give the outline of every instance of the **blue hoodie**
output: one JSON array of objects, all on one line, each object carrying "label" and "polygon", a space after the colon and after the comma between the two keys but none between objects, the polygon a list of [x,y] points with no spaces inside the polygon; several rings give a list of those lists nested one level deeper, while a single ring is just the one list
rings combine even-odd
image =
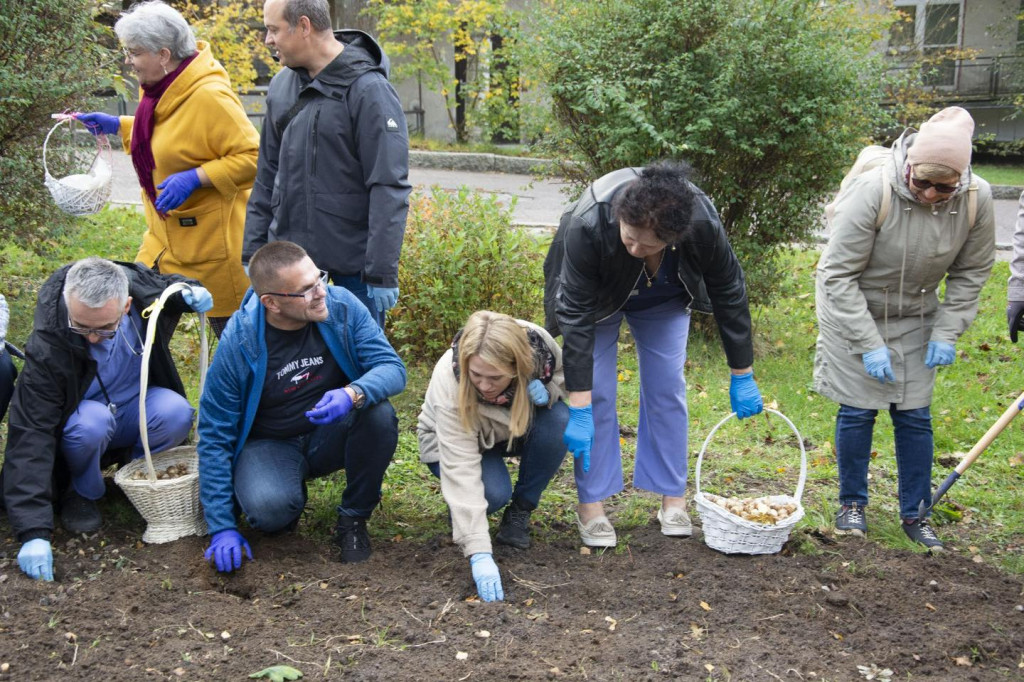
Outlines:
[{"label": "blue hoodie", "polygon": [[[220,339],[200,401],[199,425],[200,496],[210,534],[236,527],[233,473],[235,461],[247,439],[259,405],[266,372],[265,309],[251,288],[246,295],[239,310],[232,315]],[[401,392],[406,384],[405,366],[363,304],[345,288],[330,286],[327,290],[328,319],[317,324],[326,344],[343,371],[366,395],[366,405],[375,404]]]}]

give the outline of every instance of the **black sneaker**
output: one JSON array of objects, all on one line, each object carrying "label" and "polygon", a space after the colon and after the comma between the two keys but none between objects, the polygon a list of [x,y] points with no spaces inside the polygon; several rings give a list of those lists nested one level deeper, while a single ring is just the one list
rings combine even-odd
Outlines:
[{"label": "black sneaker", "polygon": [[910,523],[905,522],[901,523],[903,530],[908,537],[915,542],[923,545],[930,550],[936,551],[940,551],[944,549],[944,545],[926,519],[924,520],[915,520]]},{"label": "black sneaker", "polygon": [[101,527],[102,518],[96,502],[83,497],[76,492],[73,487],[69,487],[61,500],[61,523],[65,530],[74,534],[95,532]]},{"label": "black sneaker", "polygon": [[854,535],[860,537],[865,537],[867,529],[865,511],[863,506],[854,504],[842,506],[836,516],[835,527],[835,533],[838,535]]},{"label": "black sneaker", "polygon": [[341,548],[341,562],[346,563],[356,563],[366,561],[370,556],[372,552],[369,536],[366,529],[367,518],[340,516],[335,531],[335,543]]},{"label": "black sneaker", "polygon": [[495,536],[495,542],[521,549],[529,549],[531,542],[529,525],[532,510],[525,508],[519,501],[514,499],[505,509],[498,529]]}]

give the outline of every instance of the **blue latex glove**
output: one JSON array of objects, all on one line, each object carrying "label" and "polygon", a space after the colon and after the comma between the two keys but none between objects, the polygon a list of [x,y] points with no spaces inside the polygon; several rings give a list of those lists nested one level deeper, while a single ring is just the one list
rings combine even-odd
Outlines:
[{"label": "blue latex glove", "polygon": [[477,553],[470,556],[470,561],[473,577],[476,584],[479,597],[485,602],[500,601],[504,599],[503,589],[501,583],[499,570],[490,553]]},{"label": "blue latex glove", "polygon": [[759,389],[753,376],[753,372],[740,375],[732,374],[729,392],[732,411],[736,413],[739,419],[750,417],[763,412],[763,401]]},{"label": "blue latex glove", "polygon": [[242,564],[242,549],[251,561],[252,557],[250,545],[236,529],[228,529],[217,532],[212,536],[211,543],[203,555],[208,562],[212,557],[218,571],[227,573],[240,568]]},{"label": "blue latex glove", "polygon": [[81,121],[93,135],[105,134],[110,135],[119,133],[120,129],[120,122],[119,117],[99,112],[91,113],[80,113],[75,116],[76,120]]},{"label": "blue latex glove", "polygon": [[875,378],[881,383],[894,382],[895,379],[891,364],[889,350],[884,346],[863,354],[863,362],[866,372],[871,376]]},{"label": "blue latex glove", "polygon": [[19,552],[17,558],[21,570],[28,576],[33,579],[53,580],[53,565],[52,550],[50,542],[41,538],[37,538],[24,543]]},{"label": "blue latex glove", "polygon": [[385,312],[393,307],[396,303],[399,295],[399,291],[398,287],[391,288],[377,287],[368,284],[366,285],[367,297],[375,301],[377,312]]},{"label": "blue latex glove", "polygon": [[185,302],[197,313],[203,313],[209,311],[213,306],[213,298],[211,293],[204,287],[191,285],[190,288],[182,290],[182,295]]},{"label": "blue latex glove", "polygon": [[563,440],[568,450],[573,453],[574,458],[578,459],[582,458],[582,468],[585,473],[589,471],[590,465],[590,453],[595,430],[591,404],[584,407],[569,407],[569,420],[564,433]]},{"label": "blue latex glove", "polygon": [[201,181],[195,168],[172,174],[155,188],[162,191],[155,202],[155,208],[159,213],[164,214],[178,207],[186,201],[193,192],[201,186]]},{"label": "blue latex glove", "polygon": [[925,365],[930,368],[941,366],[951,365],[955,359],[955,346],[949,343],[940,341],[929,341],[925,359]]},{"label": "blue latex glove", "polygon": [[1018,339],[1018,332],[1022,326],[1022,318],[1024,318],[1024,301],[1018,301],[1008,300],[1006,312],[1010,339],[1015,344]]},{"label": "blue latex glove", "polygon": [[313,409],[304,413],[312,424],[322,425],[336,423],[345,417],[351,410],[353,406],[352,398],[344,388],[327,391]]},{"label": "blue latex glove", "polygon": [[528,385],[528,391],[532,402],[538,406],[546,406],[550,401],[550,396],[543,382],[539,379],[533,379]]}]

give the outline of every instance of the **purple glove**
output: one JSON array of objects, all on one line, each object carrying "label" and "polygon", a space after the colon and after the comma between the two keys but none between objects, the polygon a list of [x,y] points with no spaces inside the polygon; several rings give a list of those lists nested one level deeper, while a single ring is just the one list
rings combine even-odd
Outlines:
[{"label": "purple glove", "polygon": [[109,135],[118,134],[120,130],[120,121],[119,117],[99,112],[81,113],[75,115],[75,119],[83,123],[90,132],[94,135],[106,134]]},{"label": "purple glove", "polygon": [[353,402],[347,391],[343,388],[327,391],[313,409],[305,413],[311,423],[321,425],[336,423],[342,419],[352,410]]},{"label": "purple glove", "polygon": [[163,214],[177,208],[186,201],[193,192],[201,186],[201,182],[195,168],[170,175],[161,183],[156,188],[162,190],[155,203],[155,207],[158,212]]},{"label": "purple glove", "polygon": [[250,546],[241,534],[236,529],[227,529],[215,533],[212,537],[211,543],[203,556],[208,562],[213,558],[216,567],[219,572],[226,573],[240,568],[242,564],[242,549],[251,561],[252,557]]}]

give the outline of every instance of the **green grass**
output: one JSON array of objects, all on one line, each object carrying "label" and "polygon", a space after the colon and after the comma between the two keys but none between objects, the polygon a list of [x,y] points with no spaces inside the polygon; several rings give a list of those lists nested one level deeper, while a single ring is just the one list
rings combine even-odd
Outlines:
[{"label": "green grass", "polygon": [[1024,186],[1024,166],[1019,165],[999,164],[972,164],[972,170],[993,185]]},{"label": "green grass", "polygon": [[[832,445],[836,405],[811,390],[815,335],[813,275],[817,252],[805,251],[792,254],[788,274],[772,306],[754,310],[757,378],[766,402],[793,420],[807,446],[807,478],[803,498],[806,516],[794,534],[798,551],[826,551],[800,529],[829,531],[837,502],[836,470]],[[959,342],[957,362],[939,372],[933,406],[936,459],[968,451],[1023,389],[1021,374],[1024,346],[1008,342],[1004,312],[1008,268],[1000,261],[983,291],[978,318]],[[949,492],[945,499],[963,515],[961,519],[938,529],[961,552],[975,554],[1016,574],[1024,571],[1024,417],[1009,426]],[[423,541],[448,533],[445,509],[438,483],[419,461],[415,429],[416,419],[432,366],[432,362],[410,363],[408,389],[393,400],[400,418],[400,444],[385,480],[383,504],[370,526],[377,541]],[[790,429],[778,418],[766,415],[727,423],[714,435],[703,461],[701,487],[705,491],[744,495],[794,492],[800,469],[799,449]],[[141,238],[142,218],[131,211],[112,210],[81,224],[82,230],[51,242],[42,257],[9,243],[0,248],[0,290],[9,296],[13,311],[10,338],[21,345],[30,329],[35,290],[56,266],[93,252],[130,260]],[[728,371],[717,335],[705,319],[696,323],[688,348],[690,495],[694,493],[694,466],[706,434],[729,412]],[[876,427],[870,485],[870,542],[902,550],[918,550],[907,542],[899,528],[892,430],[887,415],[881,414]],[[574,517],[576,496],[568,458],[534,514],[537,542],[575,534]],[[622,441],[627,490],[606,503],[622,539],[653,521],[659,497],[631,489],[635,436]],[[324,538],[331,532],[344,483],[343,473],[311,482],[309,506],[300,530]],[[636,427],[638,403],[638,376],[631,338],[625,328],[620,341],[620,424]],[[195,399],[195,322],[189,317],[174,342],[175,355]],[[953,466],[936,462],[932,479],[937,486]]]}]

